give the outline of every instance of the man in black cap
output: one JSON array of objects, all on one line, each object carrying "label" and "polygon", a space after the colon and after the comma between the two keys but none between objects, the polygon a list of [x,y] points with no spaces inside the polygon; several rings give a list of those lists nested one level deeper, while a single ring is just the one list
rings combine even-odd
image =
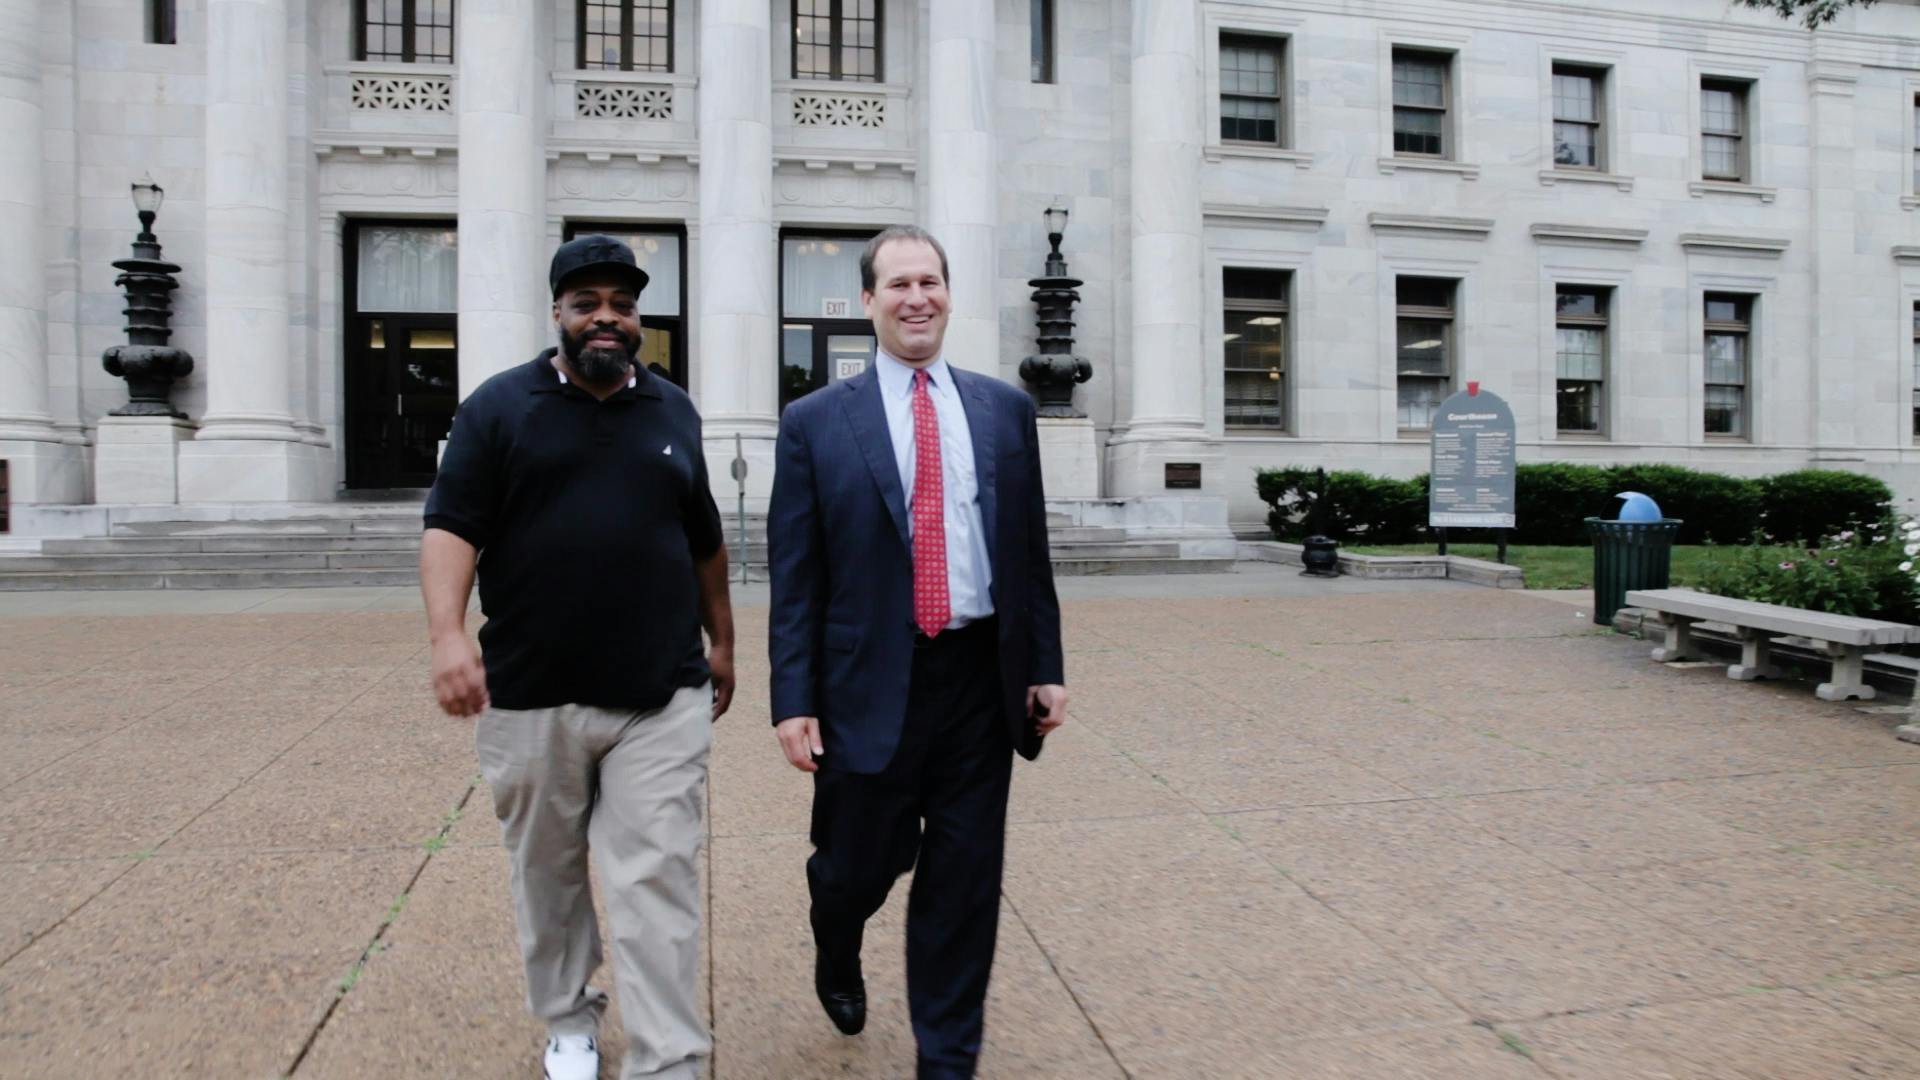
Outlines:
[{"label": "man in black cap", "polygon": [[[733,632],[721,522],[709,489],[698,416],[685,392],[634,362],[642,338],[635,304],[648,279],[624,242],[589,235],[564,244],[549,271],[560,346],[484,382],[460,405],[425,513],[421,563],[436,697],[450,716],[477,716],[476,749],[508,850],[530,1010],[547,1026],[546,1074],[549,1080],[589,1080],[598,1073],[597,1028],[607,995],[586,983],[602,958],[588,874],[589,842],[601,873],[614,944],[614,972],[627,1038],[622,1077],[696,1080],[712,1047],[695,1000],[701,906],[697,870],[712,722],[728,709],[734,687]],[[476,573],[485,620],[477,651],[465,628],[465,613]]]}]

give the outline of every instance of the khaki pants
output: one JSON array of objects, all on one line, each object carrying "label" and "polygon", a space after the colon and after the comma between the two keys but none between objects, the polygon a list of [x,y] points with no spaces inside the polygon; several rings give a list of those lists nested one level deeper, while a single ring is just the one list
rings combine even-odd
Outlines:
[{"label": "khaki pants", "polygon": [[607,996],[586,982],[603,958],[587,868],[589,843],[600,868],[615,952],[613,970],[627,1035],[624,1079],[696,1080],[712,1045],[696,1004],[701,906],[697,857],[704,841],[705,784],[712,736],[711,689],[704,686],[682,690],[660,711],[634,712],[573,705],[526,711],[490,709],[476,723],[476,752],[493,799],[512,869],[512,892],[528,985],[528,1007],[555,1034],[596,1033]]}]

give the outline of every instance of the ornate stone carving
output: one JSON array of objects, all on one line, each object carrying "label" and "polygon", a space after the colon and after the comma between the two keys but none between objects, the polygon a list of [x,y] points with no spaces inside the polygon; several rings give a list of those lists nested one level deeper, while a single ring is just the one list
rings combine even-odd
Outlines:
[{"label": "ornate stone carving", "polygon": [[798,127],[853,127],[875,129],[884,128],[886,120],[886,98],[875,95],[804,93],[793,93],[792,98],[793,124]]},{"label": "ornate stone carving", "polygon": [[446,113],[451,111],[451,77],[444,75],[393,75],[355,74],[351,76],[350,90],[352,106],[355,111],[392,111]]},{"label": "ornate stone carving", "polygon": [[575,93],[576,115],[582,118],[657,120],[672,120],[674,111],[673,87],[610,83],[577,83]]}]

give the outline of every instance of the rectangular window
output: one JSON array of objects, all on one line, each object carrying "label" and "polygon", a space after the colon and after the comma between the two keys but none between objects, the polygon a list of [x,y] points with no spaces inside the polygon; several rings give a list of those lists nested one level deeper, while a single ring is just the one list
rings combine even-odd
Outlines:
[{"label": "rectangular window", "polygon": [[577,11],[578,66],[583,69],[670,73],[673,69],[672,40],[672,0],[579,0]]},{"label": "rectangular window", "polygon": [[1394,49],[1392,55],[1393,146],[1395,155],[1443,158],[1450,156],[1451,150],[1447,137],[1447,123],[1451,58],[1448,54],[1406,49]]},{"label": "rectangular window", "polygon": [[1702,179],[1737,182],[1744,182],[1748,179],[1746,139],[1749,83],[1729,80],[1703,79],[1701,85]]},{"label": "rectangular window", "polygon": [[145,7],[146,18],[145,39],[147,43],[164,44],[175,44],[177,40],[176,27],[177,5],[176,0],[147,0]]},{"label": "rectangular window", "polygon": [[1221,137],[1222,141],[1283,146],[1285,137],[1283,119],[1284,41],[1276,38],[1222,34],[1219,42]]},{"label": "rectangular window", "polygon": [[794,79],[819,79],[843,81],[879,82],[881,78],[881,0],[792,0]]},{"label": "rectangular window", "polygon": [[1748,437],[1748,393],[1750,368],[1752,296],[1708,293],[1705,297],[1705,385],[1704,430],[1707,435]]},{"label": "rectangular window", "polygon": [[1553,148],[1555,165],[1566,168],[1599,170],[1604,167],[1602,131],[1602,96],[1605,77],[1604,69],[1557,64],[1553,68]]},{"label": "rectangular window", "polygon": [[1913,311],[1912,325],[1913,329],[1913,372],[1915,381],[1913,395],[1913,434],[1916,440],[1920,440],[1920,303],[1915,303]]},{"label": "rectangular window", "polygon": [[1286,430],[1287,327],[1289,274],[1281,270],[1226,268],[1224,272],[1224,421],[1227,426]]},{"label": "rectangular window", "polygon": [[1913,175],[1914,193],[1920,196],[1920,95],[1916,95],[1914,102],[1913,115]]},{"label": "rectangular window", "polygon": [[1055,82],[1055,0],[1030,0],[1030,81],[1034,83],[1050,84]]},{"label": "rectangular window", "polygon": [[454,0],[356,0],[356,59],[368,61],[453,64]]},{"label": "rectangular window", "polygon": [[1430,430],[1433,415],[1450,392],[1454,367],[1455,280],[1404,276],[1396,281],[1397,341],[1397,401],[1399,428],[1411,431]]},{"label": "rectangular window", "polygon": [[1607,366],[1609,289],[1565,286],[1556,289],[1556,413],[1559,432],[1596,435],[1604,433],[1604,390]]}]

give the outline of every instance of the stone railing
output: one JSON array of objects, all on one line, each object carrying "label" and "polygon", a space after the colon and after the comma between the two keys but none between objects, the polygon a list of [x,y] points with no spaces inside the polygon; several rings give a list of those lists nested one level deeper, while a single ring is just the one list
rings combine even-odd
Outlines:
[{"label": "stone railing", "polygon": [[451,113],[453,109],[452,74],[432,72],[414,72],[398,73],[386,70],[352,70],[347,73],[350,107],[355,112]]},{"label": "stone railing", "polygon": [[582,79],[574,84],[574,115],[581,119],[645,120],[670,121],[675,119],[675,87],[669,84],[614,82]]},{"label": "stone railing", "polygon": [[889,101],[885,93],[841,90],[796,90],[791,93],[791,124],[797,128],[828,128],[832,127],[882,129],[887,126]]}]

